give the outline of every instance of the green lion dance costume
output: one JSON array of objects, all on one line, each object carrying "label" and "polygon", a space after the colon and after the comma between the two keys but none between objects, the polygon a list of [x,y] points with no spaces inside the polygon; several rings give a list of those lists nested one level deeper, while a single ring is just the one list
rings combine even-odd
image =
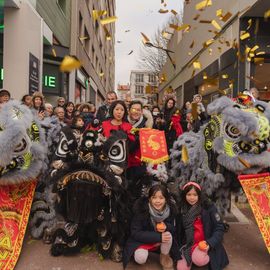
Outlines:
[{"label": "green lion dance costume", "polygon": [[253,102],[249,96],[241,95],[234,101],[224,96],[212,102],[207,109],[211,118],[209,122],[201,128],[198,133],[191,132],[185,133],[179,137],[171,151],[172,166],[171,175],[176,181],[178,185],[183,186],[186,182],[191,180],[196,181],[202,185],[206,193],[215,200],[220,211],[224,214],[230,207],[230,193],[241,187],[236,176],[242,174],[255,174],[264,171],[270,167],[270,128],[269,124],[270,118],[270,107],[267,103],[259,101]]}]

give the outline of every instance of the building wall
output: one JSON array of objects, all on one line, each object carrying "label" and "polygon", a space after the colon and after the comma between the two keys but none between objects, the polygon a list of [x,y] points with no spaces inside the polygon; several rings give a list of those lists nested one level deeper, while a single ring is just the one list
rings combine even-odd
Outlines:
[{"label": "building wall", "polygon": [[[72,8],[71,41],[70,53],[77,56],[79,60],[83,63],[83,70],[89,78],[90,83],[94,83],[98,93],[96,94],[100,96],[99,100],[105,100],[106,92],[114,90],[115,70],[115,59],[114,61],[115,54],[114,50],[115,40],[115,27],[113,23],[106,26],[112,37],[112,41],[107,41],[103,27],[98,21],[94,21],[92,17],[92,12],[94,9],[99,10],[107,10],[107,16],[115,16],[115,1],[108,1],[102,0],[98,1],[90,0],[79,0],[77,1],[72,1]],[[88,39],[83,40],[79,37],[87,37]]]},{"label": "building wall", "polygon": [[[162,72],[167,73],[167,81],[160,85],[160,92],[163,93],[171,84],[174,89],[184,89],[184,95],[190,97],[199,89],[196,89],[196,76],[198,75],[202,76],[201,72],[205,69],[212,69],[211,65],[216,61],[219,63],[222,56],[232,49],[232,45],[235,40],[239,45],[239,31],[240,25],[239,21],[241,16],[240,12],[257,2],[257,0],[230,0],[226,1],[220,0],[212,1],[212,6],[206,7],[203,11],[199,11],[194,7],[202,0],[194,0],[184,6],[184,13],[183,24],[187,24],[191,26],[189,32],[184,32],[180,42],[176,37],[171,46],[176,46],[176,71],[172,73],[166,64]],[[232,15],[227,22],[221,21],[216,15],[217,9],[222,9],[224,15],[228,12],[232,13]],[[222,27],[219,37],[213,32],[218,30],[210,23],[200,23],[199,20],[214,20]],[[193,63],[193,62],[197,60],[201,63],[201,69],[196,69],[194,72]],[[203,43],[213,38],[214,42],[208,47],[203,46]],[[195,15],[201,15],[198,19],[194,21]],[[224,41],[229,41],[229,45]],[[184,98],[181,105],[183,105],[183,101],[187,98]]]},{"label": "building wall", "polygon": [[[62,46],[69,47],[70,43],[70,27],[71,19],[70,21],[71,13],[71,0],[36,0],[36,8],[38,12],[43,19],[53,32],[56,38]],[[64,5],[61,7],[61,3]]]},{"label": "building wall", "polygon": [[33,6],[28,3],[28,0],[20,3],[20,8],[5,8],[4,15],[4,22],[5,26],[4,31],[4,54],[3,58],[4,76],[3,87],[10,91],[13,98],[17,99],[21,99],[23,95],[29,93],[29,83],[30,53],[37,58],[39,62],[37,67],[39,70],[39,85],[37,90],[41,90],[41,86],[43,53],[43,35],[42,31],[43,23],[42,19],[34,9]]}]

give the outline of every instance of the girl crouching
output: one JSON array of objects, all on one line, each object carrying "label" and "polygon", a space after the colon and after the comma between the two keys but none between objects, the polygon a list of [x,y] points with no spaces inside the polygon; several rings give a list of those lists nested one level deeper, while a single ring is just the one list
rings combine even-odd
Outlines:
[{"label": "girl crouching", "polygon": [[131,224],[131,230],[129,238],[124,249],[123,258],[123,264],[125,269],[131,257],[134,256],[134,260],[139,264],[144,264],[147,260],[150,251],[160,251],[160,263],[164,269],[172,269],[173,265],[173,261],[169,254],[171,254],[174,259],[179,259],[179,255],[178,246],[174,236],[176,231],[175,224],[176,207],[167,189],[164,185],[154,185],[149,191],[148,198],[141,198],[136,201],[134,208],[134,217]]},{"label": "girl crouching", "polygon": [[225,228],[214,204],[207,199],[203,199],[200,185],[195,182],[189,182],[182,188],[180,211],[180,217],[177,221],[177,231],[178,241],[182,255],[182,259],[177,262],[177,270],[190,270],[193,263],[199,267],[208,265],[208,269],[215,270],[223,270],[229,263],[228,257],[222,243],[223,236]]}]

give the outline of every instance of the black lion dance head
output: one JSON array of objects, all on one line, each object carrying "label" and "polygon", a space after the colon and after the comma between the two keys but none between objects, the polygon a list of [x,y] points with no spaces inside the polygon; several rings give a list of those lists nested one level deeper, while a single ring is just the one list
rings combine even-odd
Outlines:
[{"label": "black lion dance head", "polygon": [[[57,209],[66,222],[62,227],[57,229],[54,234],[54,242],[51,249],[51,253],[56,256],[77,251],[86,244],[95,244],[99,253],[105,258],[111,257],[115,261],[121,261],[122,257],[122,248],[125,238],[125,233],[128,229],[129,212],[127,206],[127,194],[122,182],[121,174],[123,173],[126,162],[127,156],[126,150],[127,136],[121,131],[113,133],[111,137],[101,146],[97,146],[98,135],[93,131],[85,131],[79,150],[80,154],[78,160],[70,165],[58,170],[53,179],[58,197]],[[101,151],[97,154],[93,155],[95,147],[101,147]]]}]

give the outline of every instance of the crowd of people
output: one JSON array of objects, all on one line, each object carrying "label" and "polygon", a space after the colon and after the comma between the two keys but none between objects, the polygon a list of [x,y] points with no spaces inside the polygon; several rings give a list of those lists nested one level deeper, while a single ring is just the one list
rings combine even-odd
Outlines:
[{"label": "crowd of people", "polygon": [[[225,227],[219,215],[215,206],[205,195],[199,184],[194,181],[190,181],[179,189],[180,200],[175,199],[164,184],[156,184],[151,187],[146,197],[134,196],[134,217],[130,226],[130,232],[123,251],[123,264],[125,268],[132,257],[138,265],[146,263],[149,252],[160,251],[160,263],[164,269],[172,269],[175,261],[178,270],[191,269],[192,264],[199,266],[209,265],[209,269],[221,270],[229,263],[227,255],[222,243]],[[197,132],[202,124],[207,120],[207,114],[200,95],[195,95],[192,102],[186,102],[184,110],[179,110],[174,99],[169,97],[165,102],[164,108],[160,110],[159,106],[145,107],[140,100],[118,100],[116,92],[110,91],[107,95],[105,104],[97,108],[91,102],[75,104],[59,96],[56,107],[46,102],[41,92],[35,92],[32,96],[24,95],[20,102],[28,107],[39,120],[46,133],[56,123],[63,127],[69,127],[75,135],[79,143],[82,139],[83,134],[88,130],[102,129],[103,137],[109,138],[113,130],[122,130],[127,134],[129,150],[128,155],[128,165],[126,169],[127,186],[132,189],[137,179],[146,174],[146,164],[141,159],[139,133],[139,128],[150,128],[164,130],[167,143],[168,153],[176,139],[184,132],[192,130]],[[0,108],[11,99],[10,93],[6,90],[0,90]]]}]

